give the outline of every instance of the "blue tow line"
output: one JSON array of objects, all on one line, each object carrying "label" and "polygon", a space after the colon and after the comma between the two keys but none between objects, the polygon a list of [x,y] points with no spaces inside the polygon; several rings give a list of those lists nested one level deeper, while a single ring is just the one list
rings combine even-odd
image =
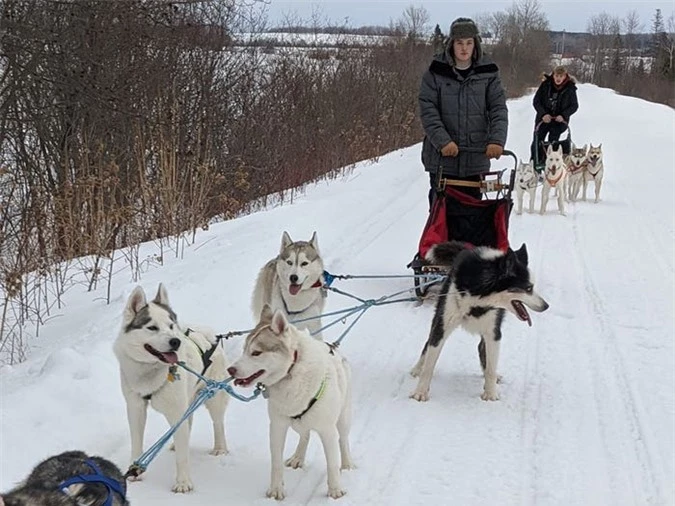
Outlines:
[{"label": "blue tow line", "polygon": [[[324,271],[324,288],[359,301],[361,304],[344,309],[322,314],[316,317],[293,320],[289,323],[300,323],[324,317],[335,316],[340,316],[330,323],[322,327],[311,335],[319,333],[353,315],[358,315],[331,346],[337,347],[366,311],[372,307],[404,302],[417,301],[417,297],[411,297],[391,299],[412,290],[407,289],[375,299],[363,299],[354,295],[330,286],[337,279],[375,279],[423,277],[431,279],[419,284],[418,288],[436,283],[446,275],[425,274],[421,275],[334,275]],[[125,478],[132,476],[136,477],[145,472],[148,466],[184,422],[204,403],[214,396],[218,390],[223,390],[231,396],[243,402],[250,402],[261,395],[265,396],[265,387],[261,383],[257,384],[252,395],[244,396],[235,391],[229,383],[234,379],[230,377],[222,381],[211,380],[189,367],[183,361],[176,364],[200,379],[205,385],[198,393],[182,417],[130,466],[125,474]],[[216,336],[219,340],[250,333],[253,329],[241,331],[235,331]]]}]

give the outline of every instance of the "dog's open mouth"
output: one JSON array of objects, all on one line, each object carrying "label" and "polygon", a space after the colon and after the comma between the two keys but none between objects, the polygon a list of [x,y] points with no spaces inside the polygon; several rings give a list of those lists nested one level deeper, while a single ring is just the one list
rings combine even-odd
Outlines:
[{"label": "dog's open mouth", "polygon": [[161,361],[170,364],[175,364],[179,361],[177,355],[174,351],[166,352],[161,352],[157,350],[148,344],[144,344],[144,349],[156,357]]},{"label": "dog's open mouth", "polygon": [[266,371],[263,368],[252,375],[248,377],[244,378],[237,378],[234,382],[235,386],[240,386],[245,387],[249,386]]},{"label": "dog's open mouth", "polygon": [[295,284],[291,283],[289,286],[289,292],[293,295],[297,295],[303,286],[300,284]]},{"label": "dog's open mouth", "polygon": [[513,300],[511,303],[515,310],[517,317],[522,321],[526,321],[529,326],[532,326],[531,318],[523,303],[517,300]]}]

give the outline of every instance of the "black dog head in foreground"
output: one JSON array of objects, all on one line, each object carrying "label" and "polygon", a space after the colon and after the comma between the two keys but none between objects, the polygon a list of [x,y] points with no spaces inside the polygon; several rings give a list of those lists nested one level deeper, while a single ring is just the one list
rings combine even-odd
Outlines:
[{"label": "black dog head in foreground", "polygon": [[126,501],[126,482],[120,470],[111,462],[100,457],[91,457],[80,451],[70,451],[49,458],[37,465],[25,481],[15,489],[0,496],[0,506],[128,506],[130,502]]}]

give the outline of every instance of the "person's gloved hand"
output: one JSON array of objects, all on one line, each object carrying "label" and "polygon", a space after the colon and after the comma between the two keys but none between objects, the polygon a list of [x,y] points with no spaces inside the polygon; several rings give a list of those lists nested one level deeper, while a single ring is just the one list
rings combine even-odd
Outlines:
[{"label": "person's gloved hand", "polygon": [[445,145],[441,150],[442,157],[443,156],[456,157],[459,152],[459,149],[457,145],[454,141],[451,141],[451,142]]},{"label": "person's gloved hand", "polygon": [[555,117],[555,121],[558,122],[564,122],[565,120],[563,116],[559,115]]},{"label": "person's gloved hand", "polygon": [[488,144],[486,148],[486,152],[485,153],[487,157],[491,159],[496,158],[494,159],[499,159],[503,153],[503,147],[497,144]]},{"label": "person's gloved hand", "polygon": [[552,119],[552,116],[548,114],[546,114],[542,117],[542,121],[545,123],[550,123]]}]

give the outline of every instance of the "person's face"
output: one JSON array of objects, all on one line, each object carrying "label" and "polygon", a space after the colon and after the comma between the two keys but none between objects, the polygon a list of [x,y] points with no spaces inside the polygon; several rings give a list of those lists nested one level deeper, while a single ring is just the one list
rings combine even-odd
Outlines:
[{"label": "person's face", "polygon": [[453,42],[453,49],[455,61],[459,63],[466,63],[470,61],[472,57],[473,52],[475,43],[473,38],[464,38],[460,39],[455,39]]},{"label": "person's face", "polygon": [[555,73],[553,77],[555,84],[558,85],[562,84],[566,77],[566,74],[559,74]]}]

